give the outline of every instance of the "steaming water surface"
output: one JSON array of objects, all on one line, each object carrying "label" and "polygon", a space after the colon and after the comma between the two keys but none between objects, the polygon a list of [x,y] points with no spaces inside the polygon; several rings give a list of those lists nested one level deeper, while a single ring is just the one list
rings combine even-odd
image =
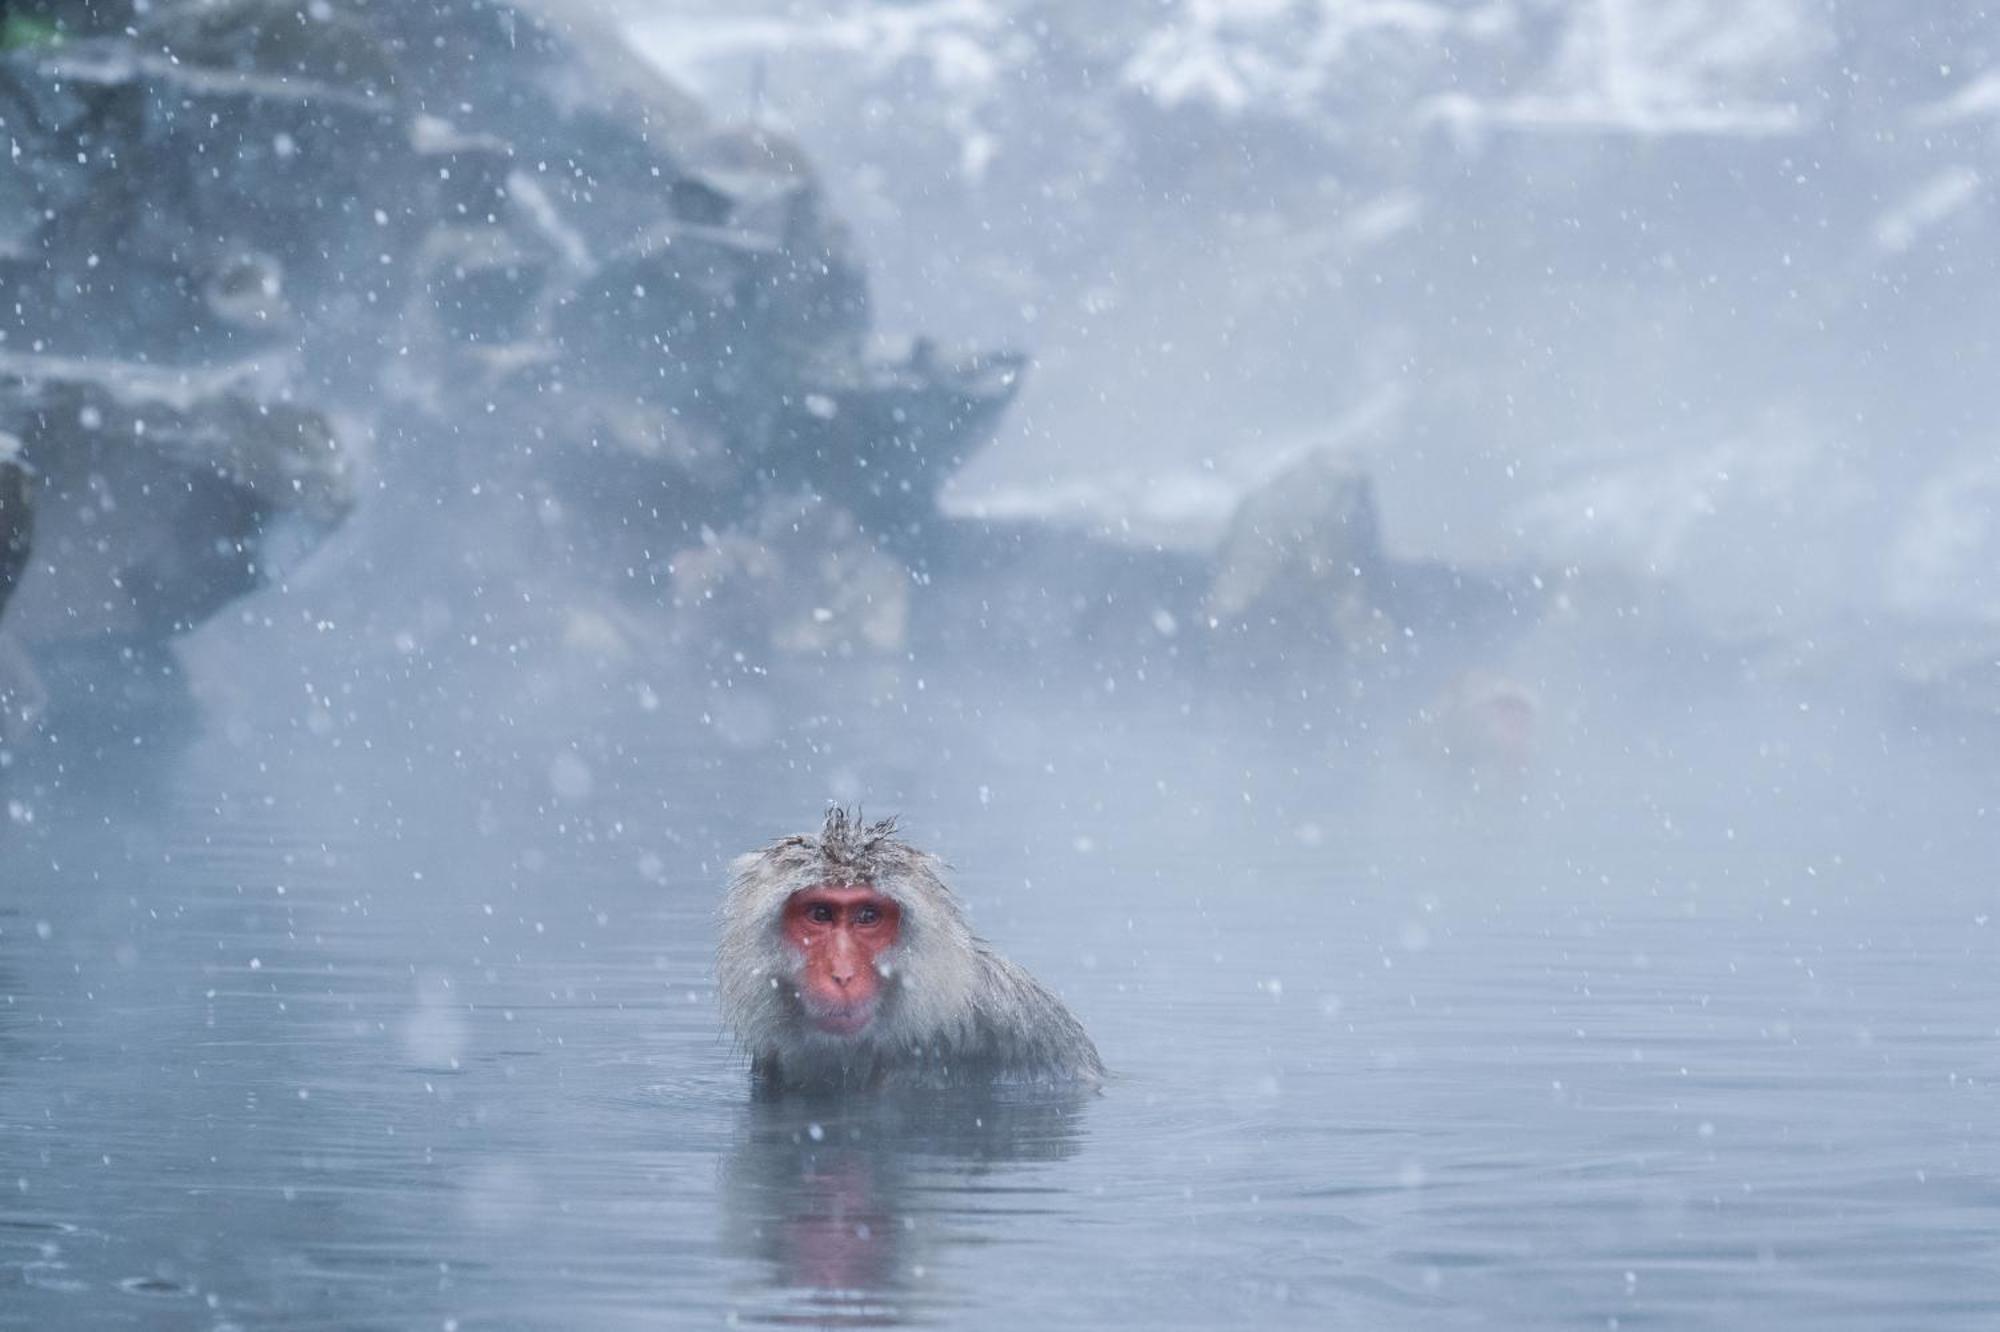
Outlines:
[{"label": "steaming water surface", "polygon": [[[1994,829],[1970,765],[1873,747],[1866,765],[1812,761],[1805,739],[1734,719],[1678,751],[1561,762],[1499,789],[1305,739],[1277,743],[1177,720],[1022,712],[905,738],[881,717],[759,751],[632,726],[474,748],[311,744],[272,753],[217,735],[155,765],[142,793],[42,789],[2,851],[10,904],[0,916],[0,1325],[23,1327],[621,1327],[739,1322],[1062,1326],[1990,1327],[2000,1312],[2000,923],[1992,922]],[[711,913],[726,855],[811,820],[829,791],[905,812],[910,832],[950,855],[981,928],[1064,992],[1119,1075],[1102,1097],[754,1106],[711,999]]]}]

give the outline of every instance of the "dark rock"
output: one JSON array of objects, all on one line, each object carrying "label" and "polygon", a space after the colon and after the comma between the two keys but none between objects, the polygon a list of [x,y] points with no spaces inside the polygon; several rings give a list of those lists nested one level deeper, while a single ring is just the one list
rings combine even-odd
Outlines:
[{"label": "dark rock", "polygon": [[398,56],[376,22],[365,16],[365,6],[352,4],[300,4],[285,0],[174,0],[150,7],[136,30],[138,46],[184,65],[322,89],[338,89],[373,96],[388,96],[396,82]]},{"label": "dark rock", "polygon": [[779,387],[787,373],[778,349],[785,312],[774,294],[786,260],[775,242],[754,233],[668,223],[611,257],[562,298],[554,314],[553,339],[575,366],[574,377],[585,384],[625,386],[626,392],[721,423],[731,423],[731,435],[754,441],[768,433]]},{"label": "dark rock", "polygon": [[19,437],[0,431],[0,615],[4,611],[27,568],[31,552],[34,527],[33,482]]},{"label": "dark rock", "polygon": [[[31,554],[34,522],[33,479],[24,460],[20,438],[0,431],[0,616],[27,570]],[[11,748],[27,736],[46,706],[47,696],[40,673],[16,637],[0,629],[0,747]]]},{"label": "dark rock", "polygon": [[[396,243],[383,233],[411,229],[406,213],[412,176],[407,130],[387,106],[345,89],[178,63],[105,37],[0,58],[0,111],[26,166],[0,224],[0,284],[10,294],[8,344],[58,354],[192,362],[234,356],[297,334],[285,321],[267,325],[236,298],[273,280],[311,328],[337,329],[393,297],[400,270],[379,260]],[[32,213],[40,224],[25,235],[19,221]]]},{"label": "dark rock", "polygon": [[917,341],[904,361],[848,365],[808,380],[783,397],[775,442],[766,466],[779,475],[798,476],[852,509],[897,548],[916,557],[936,539],[930,528],[940,487],[990,437],[1019,388],[1026,358],[1015,354],[987,353],[946,361],[924,340]]},{"label": "dark rock", "polygon": [[273,394],[261,366],[240,366],[198,375],[139,366],[0,356],[0,426],[18,436],[33,479],[37,525],[34,558],[8,611],[8,630],[29,645],[58,641],[155,644],[193,627],[227,603],[261,585],[288,550],[308,549],[342,520],[353,503],[350,458],[328,418]]},{"label": "dark rock", "polygon": [[137,31],[140,48],[169,53],[182,64],[346,95],[397,108],[403,116],[444,117],[504,143],[515,167],[537,180],[594,251],[612,249],[665,215],[675,184],[683,178],[679,145],[707,130],[700,106],[629,49],[616,31],[565,9],[558,18],[509,0],[461,0],[457,3],[369,4],[335,0],[303,7],[294,0],[173,0],[156,5]]},{"label": "dark rock", "polygon": [[121,31],[132,22],[137,7],[133,0],[6,0],[0,7],[0,14],[15,31],[11,44],[20,45],[110,31]]},{"label": "dark rock", "polygon": [[877,352],[863,262],[798,145],[763,128],[721,128],[614,34],[557,9],[491,0],[409,5],[337,0],[157,0],[147,6],[52,4],[59,38],[0,54],[0,116],[20,168],[0,177],[0,426],[22,439],[41,524],[34,563],[6,624],[38,653],[113,663],[89,688],[141,700],[172,671],[163,645],[269,579],[275,561],[322,541],[354,502],[336,415],[380,443],[380,478],[407,498],[504,497],[528,555],[554,553],[619,590],[626,608],[664,615],[691,650],[726,642],[776,656],[894,656],[907,643],[911,564],[930,557],[939,486],[990,434],[1019,386],[1020,356]]}]

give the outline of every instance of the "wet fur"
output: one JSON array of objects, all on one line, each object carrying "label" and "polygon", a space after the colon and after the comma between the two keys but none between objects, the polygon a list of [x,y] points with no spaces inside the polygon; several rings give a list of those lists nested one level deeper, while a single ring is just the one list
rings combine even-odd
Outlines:
[{"label": "wet fur", "polygon": [[[834,808],[818,836],[790,836],[735,861],[723,908],[717,972],[723,1013],[752,1059],[753,1074],[765,1090],[967,1085],[1004,1082],[1098,1083],[1104,1068],[1089,1037],[1067,1007],[1029,974],[973,936],[960,903],[942,878],[942,862],[897,838],[893,819],[866,824]],[[793,892],[827,883],[868,885],[903,908],[899,938],[877,963],[886,981],[877,1017],[866,1031],[852,1038],[823,1033],[804,1020],[798,989],[799,956],[780,937],[782,908]]]}]

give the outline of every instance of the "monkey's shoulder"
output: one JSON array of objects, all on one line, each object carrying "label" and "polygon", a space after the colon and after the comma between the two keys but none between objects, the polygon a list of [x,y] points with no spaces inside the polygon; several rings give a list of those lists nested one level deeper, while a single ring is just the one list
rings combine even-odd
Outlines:
[{"label": "monkey's shoulder", "polygon": [[1103,1079],[1103,1066],[1093,1041],[1067,1005],[1028,971],[983,943],[975,945],[982,982],[975,994],[968,1054],[1002,1077],[1027,1080],[1094,1081]]}]

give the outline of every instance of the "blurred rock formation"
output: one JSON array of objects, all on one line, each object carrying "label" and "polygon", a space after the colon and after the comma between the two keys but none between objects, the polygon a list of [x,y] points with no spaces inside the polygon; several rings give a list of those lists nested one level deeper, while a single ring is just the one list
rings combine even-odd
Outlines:
[{"label": "blurred rock formation", "polygon": [[1367,478],[1325,455],[1314,454],[1244,499],[1224,538],[1206,603],[1212,618],[1252,630],[1303,621],[1303,628],[1330,636],[1332,643],[1348,653],[1378,649],[1393,641],[1397,627],[1389,615],[1388,560],[1383,550],[1373,489]]},{"label": "blurred rock formation", "polygon": [[[390,6],[351,0],[167,0],[151,4],[49,0],[12,7],[0,65],[0,108],[16,168],[0,178],[0,430],[12,431],[33,484],[3,510],[23,534],[31,501],[43,528],[6,624],[18,642],[148,655],[267,579],[275,549],[300,557],[341,522],[356,495],[357,439],[381,442],[370,463],[376,485],[539,496],[549,545],[671,615],[691,578],[705,588],[689,625],[713,625],[716,598],[772,617],[756,638],[773,651],[894,650],[904,639],[908,574],[884,546],[921,542],[943,479],[988,436],[1018,386],[1021,359],[1008,353],[942,354],[922,339],[900,352],[876,350],[863,264],[798,146],[763,128],[720,127],[611,33],[519,3]],[[758,580],[765,561],[787,573],[782,608]]]},{"label": "blurred rock formation", "polygon": [[[563,9],[505,0],[403,5],[357,0],[46,0],[22,7],[0,58],[0,110],[17,168],[0,177],[0,426],[21,448],[1,465],[7,636],[85,711],[159,706],[178,687],[173,641],[303,560],[345,521],[362,493],[386,497],[428,577],[508,590],[479,615],[544,616],[543,638],[601,660],[665,653],[715,679],[775,664],[858,661],[891,681],[916,650],[937,647],[1004,672],[1080,670],[1100,682],[1132,670],[1197,679],[1205,667],[1264,666],[1299,680],[1408,676],[1431,691],[1536,601],[1510,582],[1390,556],[1367,478],[1314,455],[1246,499],[1213,559],[1054,532],[941,520],[939,488],[993,433],[1020,386],[1025,357],[879,338],[861,256],[799,145],[765,126],[722,126],[620,40]],[[396,586],[353,592],[447,606],[453,591]],[[31,506],[34,560],[21,559]]]},{"label": "blurred rock formation", "polygon": [[1373,486],[1367,477],[1330,453],[1311,452],[1243,499],[1223,538],[1203,604],[1206,617],[1241,660],[1294,675],[1321,676],[1331,661],[1376,677],[1407,676],[1429,688],[1540,618],[1546,601],[1537,578],[1498,571],[1472,571],[1430,561],[1395,558],[1385,549]]}]

